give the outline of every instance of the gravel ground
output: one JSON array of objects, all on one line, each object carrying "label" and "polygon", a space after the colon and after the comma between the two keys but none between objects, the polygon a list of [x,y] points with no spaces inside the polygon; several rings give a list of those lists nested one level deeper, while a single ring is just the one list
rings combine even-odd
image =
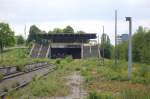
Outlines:
[{"label": "gravel ground", "polygon": [[63,97],[48,97],[50,98],[46,97],[48,98],[42,98],[45,99],[84,99],[87,94],[83,89],[82,82],[83,84],[83,78],[80,74],[79,72],[74,72],[73,74],[67,77],[68,81],[68,83],[67,83],[71,88],[71,94],[67,96]]}]

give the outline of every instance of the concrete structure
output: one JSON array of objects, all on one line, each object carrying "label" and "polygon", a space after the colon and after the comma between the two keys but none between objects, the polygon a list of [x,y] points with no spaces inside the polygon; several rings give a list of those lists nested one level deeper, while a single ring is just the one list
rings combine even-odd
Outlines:
[{"label": "concrete structure", "polygon": [[67,56],[71,56],[75,59],[83,58],[94,57],[100,57],[100,49],[98,45],[99,44],[93,43],[95,44],[91,44],[88,42],[92,39],[97,39],[96,34],[41,34],[40,33],[39,38],[43,39],[44,42],[36,42],[34,43],[32,48],[30,52],[30,56],[33,58],[44,58],[46,57],[54,59],[57,58],[63,58]]},{"label": "concrete structure", "polygon": [[128,41],[129,35],[127,34],[121,34],[123,35],[118,35],[117,38],[117,44],[119,44],[123,42],[124,41]]}]

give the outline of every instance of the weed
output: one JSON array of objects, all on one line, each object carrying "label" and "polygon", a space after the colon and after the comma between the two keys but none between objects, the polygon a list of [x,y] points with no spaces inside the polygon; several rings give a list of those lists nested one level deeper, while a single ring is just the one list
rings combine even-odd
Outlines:
[{"label": "weed", "polygon": [[12,88],[15,88],[19,86],[21,84],[19,82],[15,82],[12,84]]},{"label": "weed", "polygon": [[86,99],[114,99],[112,95],[109,93],[98,93],[94,91],[92,92],[90,92],[88,98]]},{"label": "weed", "polygon": [[126,89],[122,91],[120,95],[121,95],[120,98],[123,99],[149,99],[150,97],[150,92],[149,94],[148,90],[140,90],[130,89]]},{"label": "weed", "polygon": [[4,75],[0,73],[0,82],[2,80],[4,76],[2,76]]},{"label": "weed", "polygon": [[2,89],[3,92],[8,92],[8,88],[5,86],[3,86]]},{"label": "weed", "polygon": [[67,56],[65,59],[69,64],[72,60],[73,62],[73,60],[72,56]]}]

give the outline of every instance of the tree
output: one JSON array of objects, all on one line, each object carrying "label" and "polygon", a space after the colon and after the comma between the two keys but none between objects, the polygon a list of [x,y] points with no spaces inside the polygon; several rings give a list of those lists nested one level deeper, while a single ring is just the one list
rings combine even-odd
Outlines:
[{"label": "tree", "polygon": [[56,34],[61,33],[63,33],[63,30],[59,28],[54,28],[52,33]]},{"label": "tree", "polygon": [[[132,52],[133,56],[132,57],[134,62],[140,62],[150,64],[150,50],[149,52],[150,46],[150,30],[148,31],[147,31],[141,26],[140,25],[136,32],[132,37],[132,49],[133,47]],[[127,42],[123,42],[116,47],[118,47],[119,59],[126,59],[127,61],[128,51],[128,42],[126,41]]]},{"label": "tree", "polygon": [[10,24],[4,23],[0,23],[0,50],[3,51],[3,48],[6,46],[13,46],[15,43],[14,33],[11,29],[9,25]]},{"label": "tree", "polygon": [[43,34],[43,33],[37,26],[33,25],[30,27],[29,34],[27,41],[30,42],[34,41],[35,40],[39,40],[39,36],[38,38],[37,34]]},{"label": "tree", "polygon": [[133,41],[132,39],[133,43],[133,61],[139,61],[140,63],[141,57],[141,48],[142,50],[144,43],[143,41],[145,38],[144,39],[145,31],[143,28],[143,27],[140,26],[136,32],[133,36]]},{"label": "tree", "polygon": [[78,33],[76,34],[85,34],[85,32],[81,30],[76,32]]},{"label": "tree", "polygon": [[67,27],[63,29],[63,33],[74,33],[74,29],[70,26],[65,26]]},{"label": "tree", "polygon": [[145,33],[143,41],[143,46],[140,52],[141,52],[141,62],[145,63],[150,64],[150,50],[149,52],[150,48],[150,29],[149,31]]},{"label": "tree", "polygon": [[21,45],[25,43],[25,40],[22,35],[18,35],[17,37],[16,35],[16,41],[17,45]]},{"label": "tree", "polygon": [[[110,39],[108,35],[107,34],[103,34],[101,37],[101,52],[100,50],[102,57],[109,58],[111,58],[112,52],[112,45],[110,43]],[[103,52],[104,53],[104,57],[103,54]],[[104,48],[104,52],[103,51]]]},{"label": "tree", "polygon": [[125,41],[123,42],[118,45],[117,46],[117,51],[118,55],[117,53],[119,59],[124,60],[128,60],[128,41]]}]

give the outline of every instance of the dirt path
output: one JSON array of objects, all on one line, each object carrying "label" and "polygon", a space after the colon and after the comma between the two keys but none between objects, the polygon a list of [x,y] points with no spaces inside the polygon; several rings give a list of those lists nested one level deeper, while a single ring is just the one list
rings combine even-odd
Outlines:
[{"label": "dirt path", "polygon": [[44,98],[45,99],[84,99],[84,98],[87,94],[83,89],[82,82],[83,84],[83,78],[80,74],[79,72],[74,72],[73,74],[67,77],[68,81],[68,83],[67,83],[71,88],[71,94],[67,96],[63,97],[58,97]]}]

